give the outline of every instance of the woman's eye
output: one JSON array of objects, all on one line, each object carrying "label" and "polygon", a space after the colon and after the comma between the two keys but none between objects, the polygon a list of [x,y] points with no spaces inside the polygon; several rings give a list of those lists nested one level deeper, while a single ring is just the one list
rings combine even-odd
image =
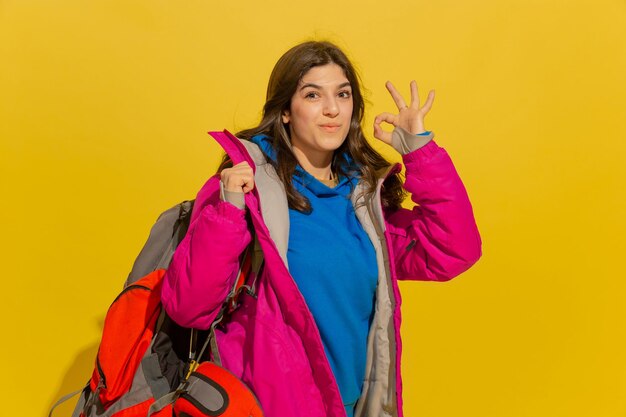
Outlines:
[{"label": "woman's eye", "polygon": [[305,98],[309,99],[313,99],[318,97],[318,93],[316,92],[310,92],[305,95]]},{"label": "woman's eye", "polygon": [[351,92],[349,91],[342,91],[339,93],[339,97],[344,98],[349,98],[351,96]]}]

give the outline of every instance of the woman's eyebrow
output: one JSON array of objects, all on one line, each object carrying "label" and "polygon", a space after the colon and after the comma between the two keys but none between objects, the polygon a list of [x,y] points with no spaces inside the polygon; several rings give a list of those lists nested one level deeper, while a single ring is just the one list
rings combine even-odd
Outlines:
[{"label": "woman's eyebrow", "polygon": [[[299,89],[300,90],[302,90],[308,87],[309,87],[317,89],[321,89],[323,88],[319,85],[312,83],[305,83],[307,84],[303,84]],[[337,87],[338,89],[351,86],[350,82],[344,82]]]}]

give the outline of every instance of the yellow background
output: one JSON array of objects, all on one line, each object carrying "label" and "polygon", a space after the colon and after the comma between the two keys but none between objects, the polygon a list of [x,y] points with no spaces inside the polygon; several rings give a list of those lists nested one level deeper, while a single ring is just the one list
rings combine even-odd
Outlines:
[{"label": "yellow background", "polygon": [[403,283],[405,412],[407,416],[454,417],[611,417],[626,416],[626,347],[624,262],[626,151],[626,4],[623,0],[569,1],[544,0],[336,1],[319,0],[311,2],[198,0],[86,1],[0,0],[0,150],[2,273],[1,301],[2,415],[43,415],[56,397],[80,387],[89,377],[106,309],[123,282],[158,213],[180,201],[191,197],[215,168],[220,153],[205,131],[249,127],[258,119],[269,74],[277,58],[294,43],[310,39],[330,39],[344,47],[359,68],[368,91],[367,132],[376,113],[395,109],[383,83],[390,78],[408,95],[408,82],[415,77],[423,96],[433,87],[438,95],[426,125],[451,155],[467,186],[484,242],[484,256],[475,267],[451,283]]}]

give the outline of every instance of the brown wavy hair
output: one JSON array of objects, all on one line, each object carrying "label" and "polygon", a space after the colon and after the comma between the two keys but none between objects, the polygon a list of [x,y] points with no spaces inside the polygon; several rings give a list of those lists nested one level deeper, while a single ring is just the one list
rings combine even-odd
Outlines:
[{"label": "brown wavy hair", "polygon": [[[297,45],[288,50],[277,62],[271,74],[268,84],[265,103],[261,122],[255,127],[238,132],[235,136],[247,140],[256,135],[263,134],[269,137],[276,152],[276,161],[269,158],[285,188],[289,207],[304,212],[311,212],[311,206],[309,200],[297,191],[293,185],[292,180],[298,162],[291,149],[288,126],[282,122],[283,111],[290,109],[291,99],[295,92],[301,79],[311,68],[333,63],[341,67],[351,86],[353,102],[353,111],[349,130],[346,140],[334,153],[331,170],[340,175],[349,175],[348,168],[356,166],[362,179],[365,183],[367,192],[374,192],[376,188],[377,173],[389,167],[390,163],[371,147],[364,136],[361,124],[364,114],[364,99],[362,95],[359,76],[343,51],[335,45],[326,41],[309,41]],[[398,208],[406,195],[399,174],[390,176],[385,182],[381,195],[384,207],[392,209]],[[232,162],[225,156],[219,170],[232,166]],[[352,159],[352,163],[346,156]]]}]

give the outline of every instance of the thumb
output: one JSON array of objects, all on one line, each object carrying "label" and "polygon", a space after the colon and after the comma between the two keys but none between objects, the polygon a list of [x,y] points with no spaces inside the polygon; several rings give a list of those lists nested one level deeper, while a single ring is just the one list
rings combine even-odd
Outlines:
[{"label": "thumb", "polygon": [[374,122],[374,137],[384,142],[384,143],[391,144],[391,139],[392,135],[391,132],[387,132],[382,128],[381,124],[384,123],[392,124],[393,126],[397,125],[398,116],[391,113],[382,113],[376,116]]}]

